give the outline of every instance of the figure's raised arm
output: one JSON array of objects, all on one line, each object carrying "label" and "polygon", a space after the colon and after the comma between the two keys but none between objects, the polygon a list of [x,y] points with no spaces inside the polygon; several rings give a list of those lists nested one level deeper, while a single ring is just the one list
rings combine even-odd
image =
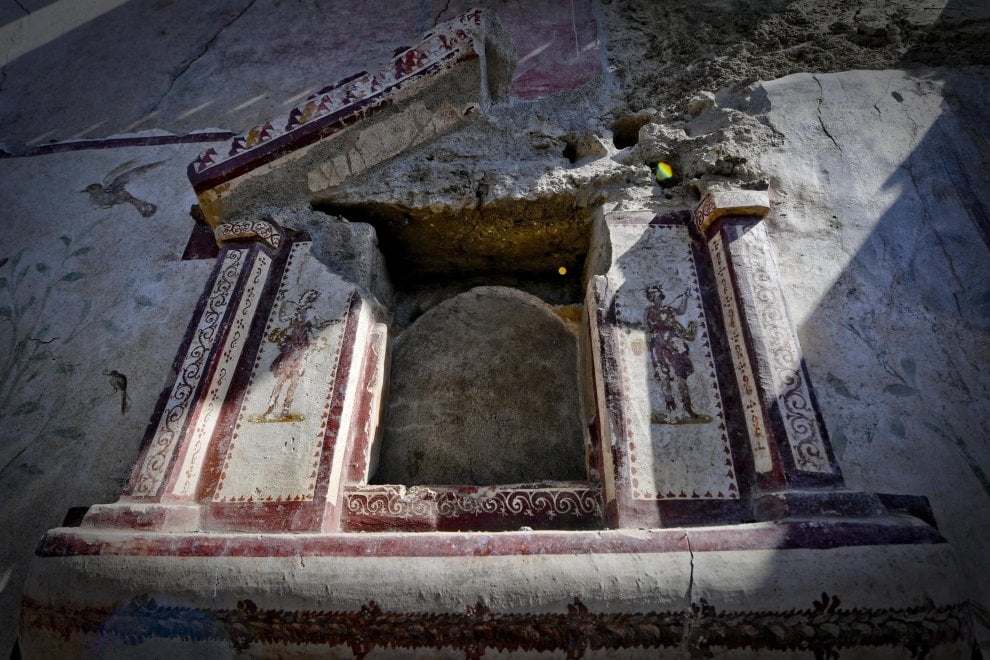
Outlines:
[{"label": "figure's raised arm", "polygon": [[312,326],[315,331],[319,331],[324,329],[332,325],[343,323],[345,319],[336,318],[332,319],[322,320],[317,320]]}]

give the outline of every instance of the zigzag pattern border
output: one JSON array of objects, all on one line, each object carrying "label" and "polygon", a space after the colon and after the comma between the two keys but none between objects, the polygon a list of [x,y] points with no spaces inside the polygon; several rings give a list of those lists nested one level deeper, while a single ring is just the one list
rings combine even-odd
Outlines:
[{"label": "zigzag pattern border", "polygon": [[202,153],[188,166],[187,175],[195,190],[201,192],[283,155],[340,131],[361,117],[374,113],[386,105],[390,97],[411,80],[427,75],[443,66],[478,57],[475,47],[475,37],[481,25],[482,9],[473,9],[439,26],[427,34],[414,46],[398,50],[385,67],[373,74],[362,71],[324,87],[293,108],[281,119],[273,119],[232,138],[226,145],[211,147]]}]

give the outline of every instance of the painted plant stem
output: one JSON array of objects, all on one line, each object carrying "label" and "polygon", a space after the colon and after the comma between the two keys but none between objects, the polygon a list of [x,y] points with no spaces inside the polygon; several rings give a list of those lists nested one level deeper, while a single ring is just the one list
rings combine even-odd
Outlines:
[{"label": "painted plant stem", "polygon": [[[25,256],[25,250],[21,250],[9,263],[11,276],[2,280],[11,304],[2,307],[4,320],[10,325],[9,353],[0,372],[0,420],[13,414],[10,407],[14,396],[21,391],[21,386],[35,377],[41,367],[40,363],[53,356],[53,351],[47,347],[56,341],[54,348],[64,346],[92,323],[85,322],[91,310],[91,302],[84,303],[83,312],[66,338],[44,338],[50,327],[51,314],[48,308],[53,293],[63,284],[73,282],[86,277],[85,273],[70,268],[71,261],[91,251],[91,246],[72,247],[108,219],[103,217],[84,228],[73,237],[65,235],[59,236],[63,246],[61,258],[54,269],[46,262],[38,261],[33,269],[48,281],[40,295],[28,294],[23,287],[31,268],[30,264],[21,265]],[[27,408],[24,412],[33,412],[41,404],[26,402]],[[21,297],[27,297],[26,302],[21,303]]]}]

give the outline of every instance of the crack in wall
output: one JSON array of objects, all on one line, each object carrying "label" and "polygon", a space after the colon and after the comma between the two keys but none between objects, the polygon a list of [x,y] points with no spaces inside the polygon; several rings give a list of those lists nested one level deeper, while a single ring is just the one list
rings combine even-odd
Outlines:
[{"label": "crack in wall", "polygon": [[684,619],[682,644],[680,649],[687,655],[684,657],[693,657],[694,642],[693,637],[692,624],[694,619],[693,612],[693,607],[694,601],[693,597],[695,566],[694,561],[694,553],[692,548],[689,534],[687,532],[684,536],[689,554],[689,580],[686,593],[687,607]]},{"label": "crack in wall", "polygon": [[812,77],[818,85],[819,89],[819,95],[817,107],[817,115],[821,128],[824,133],[832,142],[835,147],[842,153],[842,148],[827,128],[822,117],[822,108],[824,97],[824,93],[822,84],[818,77],[813,75]]},{"label": "crack in wall", "polygon": [[910,108],[905,108],[904,117],[911,123],[911,150],[912,152],[918,148],[919,136],[921,132],[921,129],[917,120],[911,115]]},{"label": "crack in wall", "polygon": [[433,21],[433,27],[436,27],[440,19],[449,9],[450,4],[450,0],[446,0],[446,1],[442,9],[434,16]]},{"label": "crack in wall", "polygon": [[33,442],[28,442],[0,469],[0,476],[22,455],[31,447],[33,446]]},{"label": "crack in wall", "polygon": [[689,534],[685,534],[685,539],[688,549],[690,557],[690,569],[687,596],[689,607],[693,604],[693,598],[694,576],[695,569],[693,548],[692,548]]},{"label": "crack in wall", "polygon": [[255,4],[256,0],[250,0],[246,6],[234,17],[223,25],[214,34],[204,45],[200,52],[187,62],[182,65],[176,73],[172,75],[167,88],[147,113],[149,115],[157,111],[164,100],[170,93],[178,79],[186,73],[191,67],[195,63],[204,56],[224,31],[237,21]]},{"label": "crack in wall", "polygon": [[572,28],[575,46],[575,58],[580,59],[580,51],[579,38],[576,23],[576,16],[574,4],[574,0],[570,0],[570,4]]},{"label": "crack in wall", "polygon": [[922,191],[915,173],[910,157],[903,165],[904,170],[908,173],[920,203],[924,222],[934,236],[939,250],[942,254],[956,284],[959,289],[951,295],[960,318],[965,316],[959,299],[960,293],[965,292],[966,288],[961,277],[957,271],[952,258],[944,243],[943,239],[932,220],[932,215],[927,202],[927,197]]}]

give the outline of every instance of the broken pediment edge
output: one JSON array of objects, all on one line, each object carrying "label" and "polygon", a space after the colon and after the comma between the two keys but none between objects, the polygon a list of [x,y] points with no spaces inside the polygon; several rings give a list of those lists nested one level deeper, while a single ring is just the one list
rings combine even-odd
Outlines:
[{"label": "broken pediment edge", "polygon": [[415,45],[398,51],[383,68],[374,73],[363,71],[326,86],[289,111],[286,116],[263,123],[219,146],[206,150],[191,163],[187,172],[208,222],[213,225],[233,212],[266,204],[292,205],[306,201],[313,193],[326,190],[359,173],[464,124],[506,98],[515,62],[515,50],[495,15],[475,9],[437,27]]}]

